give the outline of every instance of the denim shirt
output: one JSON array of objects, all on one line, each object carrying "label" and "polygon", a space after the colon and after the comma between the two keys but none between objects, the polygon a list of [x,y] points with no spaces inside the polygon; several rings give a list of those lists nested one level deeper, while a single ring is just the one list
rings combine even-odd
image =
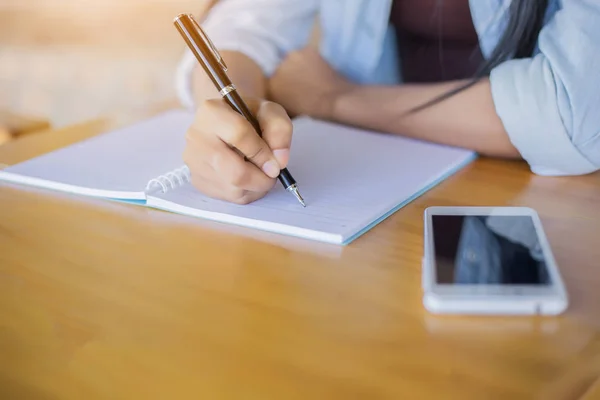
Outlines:
[{"label": "denim shirt", "polygon": [[[549,6],[533,58],[506,61],[491,72],[490,83],[495,108],[511,141],[536,174],[557,176],[586,174],[600,170],[600,0],[549,0]],[[218,49],[240,51],[255,61],[267,77],[274,72],[287,53],[307,45],[316,17],[320,28],[319,48],[323,57],[333,68],[353,81],[362,84],[397,85],[402,83],[393,29],[388,22],[392,0],[219,0],[202,24]],[[489,56],[501,37],[506,26],[510,0],[470,0],[471,13],[484,58]],[[191,72],[197,62],[187,50],[178,68],[176,79],[178,95],[186,107],[194,107],[191,89]],[[469,117],[469,109],[464,110],[465,119]]]}]

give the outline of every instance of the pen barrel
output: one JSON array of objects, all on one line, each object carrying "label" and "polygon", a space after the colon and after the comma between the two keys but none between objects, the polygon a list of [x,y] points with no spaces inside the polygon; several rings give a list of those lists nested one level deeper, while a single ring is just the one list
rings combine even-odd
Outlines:
[{"label": "pen barrel", "polygon": [[174,24],[191,51],[219,91],[226,87],[233,84],[226,73],[226,66],[218,53],[211,43],[192,16],[185,14],[181,14],[174,20]]},{"label": "pen barrel", "polygon": [[253,127],[259,136],[262,137],[262,130],[258,121],[256,118],[248,108],[246,104],[236,90],[233,90],[226,95],[222,97],[228,104],[231,108],[243,116]]},{"label": "pen barrel", "polygon": [[292,176],[288,171],[286,167],[280,171],[280,175],[278,177],[279,180],[286,189],[290,187],[291,186],[296,184],[296,182]]}]

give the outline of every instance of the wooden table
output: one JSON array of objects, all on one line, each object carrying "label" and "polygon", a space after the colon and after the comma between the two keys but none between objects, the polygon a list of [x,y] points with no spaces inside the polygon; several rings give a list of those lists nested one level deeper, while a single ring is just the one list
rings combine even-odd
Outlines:
[{"label": "wooden table", "polygon": [[[253,237],[254,232],[139,207],[4,185],[0,189],[0,399],[423,399],[544,399],[599,398],[600,362],[600,176],[546,178],[532,175],[522,164],[481,159],[404,208],[346,248],[263,234]],[[572,306],[565,315],[555,318],[498,318],[434,317],[422,309],[421,297],[422,211],[430,205],[525,205],[538,209],[570,291]],[[113,122],[100,120],[46,134],[34,134],[0,148],[0,163],[12,164],[115,126]]]}]

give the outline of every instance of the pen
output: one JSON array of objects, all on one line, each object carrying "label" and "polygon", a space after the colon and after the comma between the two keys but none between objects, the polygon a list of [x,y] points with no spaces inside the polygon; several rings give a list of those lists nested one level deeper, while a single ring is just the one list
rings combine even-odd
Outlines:
[{"label": "pen", "polygon": [[[236,111],[246,118],[254,128],[258,135],[262,137],[262,132],[258,122],[238,93],[235,86],[231,81],[226,73],[227,67],[214,45],[193,17],[191,14],[180,14],[174,20],[174,24],[188,46],[212,81],[223,98],[235,112]],[[300,194],[298,188],[297,183],[286,168],[281,170],[278,178],[287,191],[291,192],[304,207],[306,206],[304,200]]]}]

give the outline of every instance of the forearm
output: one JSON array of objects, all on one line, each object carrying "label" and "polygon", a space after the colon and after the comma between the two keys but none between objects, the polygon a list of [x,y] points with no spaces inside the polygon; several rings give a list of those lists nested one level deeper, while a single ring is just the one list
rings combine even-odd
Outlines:
[{"label": "forearm", "polygon": [[411,114],[406,114],[410,109],[419,106],[463,83],[422,84],[394,86],[353,86],[338,97],[335,104],[332,119],[338,122],[380,131],[393,133],[433,142],[472,149],[484,155],[515,158],[519,157],[519,153],[511,143],[502,123],[495,110],[489,81],[486,79],[442,102]]},{"label": "forearm", "polygon": [[[243,96],[263,98],[266,96],[266,79],[261,69],[252,59],[241,53],[233,51],[221,51],[220,53],[228,67],[227,74]],[[198,103],[207,99],[220,97],[220,96],[214,85],[200,65],[194,69],[193,78],[193,86],[194,100]]]}]

